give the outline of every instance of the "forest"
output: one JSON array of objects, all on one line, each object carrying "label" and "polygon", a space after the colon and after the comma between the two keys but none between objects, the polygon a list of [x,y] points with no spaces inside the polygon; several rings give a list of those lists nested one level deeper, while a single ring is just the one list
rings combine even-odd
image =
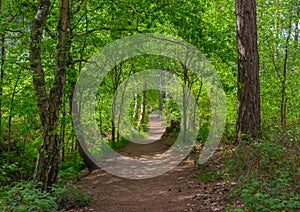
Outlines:
[{"label": "forest", "polygon": [[217,0],[158,0],[154,1],[122,0],[0,0],[0,211],[236,211],[300,211],[300,2],[296,0],[237,0],[233,1]]}]

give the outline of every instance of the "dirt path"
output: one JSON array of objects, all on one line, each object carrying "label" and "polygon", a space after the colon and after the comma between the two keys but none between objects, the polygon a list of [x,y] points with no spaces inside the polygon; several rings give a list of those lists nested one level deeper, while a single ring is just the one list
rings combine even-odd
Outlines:
[{"label": "dirt path", "polygon": [[[194,169],[193,160],[197,154],[191,154],[174,169],[162,175],[152,178],[135,180],[114,176],[100,169],[93,172],[84,178],[78,183],[79,187],[87,189],[92,195],[94,200],[90,206],[78,211],[128,212],[135,211],[151,212],[162,211],[224,211],[224,209],[229,202],[226,198],[229,191],[229,187],[221,179],[210,182],[201,182],[198,177],[201,170]],[[172,140],[154,141],[149,144],[139,144],[131,142],[125,147],[119,150],[119,153],[132,157],[141,159],[150,155],[156,154],[160,154],[169,148],[172,144]],[[158,130],[152,134],[160,134],[160,129],[158,129],[160,124],[158,118],[153,118],[149,125]],[[214,162],[209,162],[204,166],[219,166]],[[219,158],[218,153],[214,157]]]}]

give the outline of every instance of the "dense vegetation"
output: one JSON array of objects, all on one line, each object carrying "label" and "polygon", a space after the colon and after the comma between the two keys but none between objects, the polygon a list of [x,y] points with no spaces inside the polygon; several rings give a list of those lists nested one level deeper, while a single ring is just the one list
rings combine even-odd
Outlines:
[{"label": "dense vegetation", "polygon": [[[112,41],[134,34],[153,33],[170,35],[181,38],[197,47],[214,66],[220,78],[226,97],[227,120],[222,141],[224,168],[212,173],[203,173],[198,177],[202,180],[211,180],[218,176],[236,184],[232,192],[232,198],[240,198],[245,202],[244,207],[235,211],[295,211],[300,208],[300,112],[300,56],[299,30],[300,26],[300,6],[298,0],[256,0],[260,88],[260,111],[261,115],[260,134],[258,139],[244,136],[236,142],[237,93],[240,86],[237,82],[238,74],[238,56],[236,38],[236,19],[234,1],[217,0],[211,1],[198,1],[194,0],[180,1],[166,0],[151,2],[133,0],[128,2],[123,0],[114,1],[74,0],[49,1],[49,13],[45,21],[45,26],[41,34],[41,43],[34,46],[33,20],[38,10],[38,2],[31,0],[0,0],[0,32],[1,36],[0,87],[0,182],[0,210],[21,211],[57,210],[62,207],[81,206],[91,202],[87,193],[79,197],[75,188],[62,186],[67,182],[80,179],[82,169],[87,166],[91,171],[93,167],[85,157],[80,147],[73,129],[71,104],[76,80],[85,65],[94,54]],[[104,79],[98,90],[96,115],[99,129],[106,141],[115,148],[125,145],[127,141],[118,132],[118,126],[114,125],[112,111],[114,94],[120,84],[135,73],[151,69],[166,69],[181,78],[191,90],[199,105],[200,129],[197,142],[203,145],[210,128],[211,115],[209,98],[201,80],[194,80],[195,76],[181,64],[171,59],[153,55],[146,55],[129,59],[116,66]],[[180,124],[178,120],[181,115],[178,107],[167,94],[153,90],[137,93],[131,104],[130,115],[134,126],[141,132],[145,131],[149,113],[155,110],[162,110],[166,117],[168,130],[176,135],[176,130]],[[57,179],[52,182],[49,188],[36,182],[44,180],[37,168],[42,162],[38,156],[41,143],[48,140],[51,144],[51,133],[55,133],[60,146],[58,154],[60,166]],[[43,68],[44,82],[38,83],[40,76],[38,70],[34,70],[33,62],[37,62],[38,55],[32,54],[40,48],[41,64]],[[50,120],[40,114],[49,113],[57,114],[57,119]],[[59,86],[58,79],[62,81],[64,86]],[[68,3],[68,7],[63,7],[63,3]],[[48,130],[52,132],[48,135],[44,132]],[[50,124],[54,129],[47,128]],[[233,209],[228,204],[228,210]],[[40,87],[44,83],[44,90]]]}]

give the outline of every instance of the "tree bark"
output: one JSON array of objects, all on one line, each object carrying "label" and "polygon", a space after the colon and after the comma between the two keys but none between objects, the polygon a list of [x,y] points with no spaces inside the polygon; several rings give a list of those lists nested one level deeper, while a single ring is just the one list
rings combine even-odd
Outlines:
[{"label": "tree bark", "polygon": [[[295,23],[295,33],[294,40],[297,45],[298,45],[299,37],[299,23],[300,25],[299,20],[298,18]],[[296,13],[296,17],[300,17],[300,5],[296,5],[298,6],[297,9]]]},{"label": "tree bark", "polygon": [[259,60],[257,40],[256,10],[256,0],[236,0],[236,31],[237,29],[236,37],[238,53],[238,92],[237,94],[238,98],[237,109],[236,132],[236,141],[238,142],[245,138],[250,138],[258,140],[260,133],[260,95],[259,72]]},{"label": "tree bark", "polygon": [[68,41],[70,29],[69,8],[69,0],[60,0],[59,4],[58,20],[57,31],[56,62],[55,78],[53,86],[51,87],[49,95],[46,91],[44,73],[41,60],[41,42],[46,21],[50,7],[50,0],[40,0],[38,6],[37,12],[32,22],[31,28],[30,47],[30,63],[33,79],[33,83],[43,132],[42,133],[42,143],[39,149],[37,161],[33,177],[34,181],[42,183],[41,190],[47,190],[56,182],[59,166],[59,138],[56,132],[59,114],[65,83],[67,62],[70,51],[70,46]]},{"label": "tree bark", "polygon": [[164,100],[166,97],[166,92],[164,91],[163,90],[165,86],[165,76],[164,78],[163,73],[161,73],[160,76],[160,81],[159,79],[160,84],[160,88],[161,88],[160,92],[159,101],[159,110],[162,111],[163,111],[164,105]]},{"label": "tree bark", "polygon": [[148,82],[144,81],[144,89],[142,93],[141,100],[140,111],[140,115],[137,126],[138,129],[142,129],[143,127],[144,122],[145,123],[146,107],[146,95],[147,83]]},{"label": "tree bark", "polygon": [[[286,38],[285,48],[285,52],[283,68],[283,74],[281,80],[281,101],[280,106],[281,122],[281,126],[284,127],[286,126],[286,115],[287,97],[286,87],[287,76],[288,66],[289,48],[289,44],[292,34],[292,16],[290,16],[290,18],[288,28],[288,34]],[[290,13],[291,14],[292,14],[291,10]]]},{"label": "tree bark", "polygon": [[122,69],[122,62],[119,66],[118,68],[117,64],[114,68],[113,73],[113,89],[114,95],[112,105],[112,117],[111,121],[112,135],[112,142],[115,143],[116,141],[116,122],[115,124],[116,118],[116,98],[118,90],[117,90],[121,79]]},{"label": "tree bark", "polygon": [[135,92],[134,97],[134,104],[133,119],[134,124],[137,120],[138,118],[138,96],[137,92]]},{"label": "tree bark", "polygon": [[[4,51],[6,50],[5,43],[5,32],[4,32],[2,33],[1,34],[1,56],[0,79],[0,139],[2,140],[2,107],[3,90],[4,74],[4,68],[6,52]],[[2,12],[2,0],[0,0],[0,12]]]}]

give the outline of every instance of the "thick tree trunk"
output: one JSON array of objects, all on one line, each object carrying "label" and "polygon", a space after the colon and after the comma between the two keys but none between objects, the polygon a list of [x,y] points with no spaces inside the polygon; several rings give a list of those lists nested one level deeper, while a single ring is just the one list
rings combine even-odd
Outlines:
[{"label": "thick tree trunk", "polygon": [[238,54],[238,100],[237,109],[236,132],[236,140],[241,142],[243,136],[252,138],[258,140],[260,132],[260,96],[259,73],[259,61],[257,41],[256,11],[256,0],[236,0],[236,25],[237,31],[236,35]]},{"label": "thick tree trunk", "polygon": [[57,34],[56,61],[55,80],[48,96],[46,90],[44,74],[41,59],[41,42],[46,20],[49,12],[50,4],[50,0],[40,0],[39,3],[36,15],[32,21],[30,43],[30,65],[33,76],[33,83],[43,132],[42,135],[42,143],[39,149],[36,166],[33,179],[37,182],[42,182],[41,188],[44,190],[49,188],[52,184],[56,182],[59,166],[59,139],[56,131],[61,103],[63,94],[66,75],[66,69],[70,47],[68,42],[70,29],[69,8],[69,0],[60,0],[59,5]]}]

